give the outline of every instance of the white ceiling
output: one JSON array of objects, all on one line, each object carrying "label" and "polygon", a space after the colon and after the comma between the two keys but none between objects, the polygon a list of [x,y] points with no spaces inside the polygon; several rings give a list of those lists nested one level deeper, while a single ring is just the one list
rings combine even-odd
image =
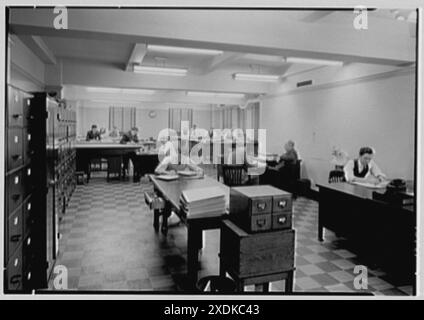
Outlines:
[{"label": "white ceiling", "polygon": [[[317,69],[315,64],[289,64],[284,62],[284,55],[289,54],[313,58],[325,58],[349,63],[354,62],[400,65],[410,53],[408,47],[412,42],[405,26],[415,22],[395,19],[400,15],[407,17],[411,11],[378,10],[369,12],[368,22],[375,28],[361,34],[352,27],[353,11],[295,10],[260,11],[198,10],[100,10],[95,12],[89,9],[69,10],[69,30],[55,30],[45,21],[52,13],[41,9],[32,10],[12,9],[11,30],[23,39],[30,46],[36,46],[34,51],[42,56],[42,60],[51,61],[53,70],[57,64],[61,64],[61,85],[78,86],[80,95],[84,86],[125,87],[153,89],[167,92],[184,91],[223,91],[245,93],[249,97],[265,93],[276,86],[259,83],[238,83],[230,78],[233,73],[240,72],[287,75]],[[189,46],[198,46],[202,48],[224,50],[225,59],[193,54],[146,52],[141,65],[189,68],[189,76],[177,80],[170,77],[146,76],[135,75],[129,71],[125,71],[136,43]],[[31,37],[39,37],[40,41],[31,41]],[[386,38],[385,31],[391,34],[392,38]],[[384,48],[379,41],[388,46]]]}]

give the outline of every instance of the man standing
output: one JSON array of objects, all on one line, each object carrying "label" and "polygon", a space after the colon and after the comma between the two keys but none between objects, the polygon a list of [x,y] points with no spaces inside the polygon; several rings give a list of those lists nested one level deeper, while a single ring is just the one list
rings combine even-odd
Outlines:
[{"label": "man standing", "polygon": [[[128,144],[126,143],[134,144],[139,142],[138,133],[138,128],[136,127],[132,127],[130,131],[126,133],[124,133],[120,141],[121,144]],[[134,152],[127,152],[123,157],[123,173],[124,179],[128,168],[130,158],[132,162],[134,167],[136,167],[135,160],[136,162],[136,153]],[[134,173],[133,181],[135,182],[139,182],[140,178],[138,170]]]}]

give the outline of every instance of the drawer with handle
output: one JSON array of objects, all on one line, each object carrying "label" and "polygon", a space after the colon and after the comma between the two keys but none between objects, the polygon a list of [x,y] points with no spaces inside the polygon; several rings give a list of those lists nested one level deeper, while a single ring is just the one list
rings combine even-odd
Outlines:
[{"label": "drawer with handle", "polygon": [[9,171],[20,166],[23,164],[23,148],[22,133],[22,129],[18,128],[12,128],[8,130],[8,148],[7,152],[8,154],[8,158],[7,167]]},{"label": "drawer with handle", "polygon": [[256,214],[260,214],[269,213],[272,211],[272,198],[270,197],[261,197],[263,198],[259,198],[251,199],[250,209],[252,215]]},{"label": "drawer with handle", "polygon": [[251,220],[251,224],[250,228],[252,232],[256,232],[270,230],[272,225],[271,216],[270,214],[260,214],[262,215],[258,215],[252,216]]},{"label": "drawer with handle", "polygon": [[8,184],[7,182],[8,188],[8,210],[9,214],[11,213],[22,203],[23,199],[23,191],[22,170],[20,170],[8,176],[7,178]]},{"label": "drawer with handle", "polygon": [[25,202],[22,209],[23,211],[23,233],[24,237],[28,236],[29,234],[32,230],[34,224],[34,220],[33,207],[32,197],[29,197]]},{"label": "drawer with handle", "polygon": [[34,191],[35,187],[34,176],[34,171],[33,166],[31,163],[30,165],[24,168],[23,171],[23,175],[24,197],[28,196],[28,195]]},{"label": "drawer with handle", "polygon": [[24,240],[22,245],[23,259],[23,264],[25,267],[31,265],[34,259],[35,253],[33,248],[34,248],[33,242],[33,238],[31,233],[29,233],[29,234]]},{"label": "drawer with handle", "polygon": [[12,87],[8,86],[8,126],[23,126],[24,121],[23,118],[24,118],[23,111],[23,95],[21,91]]},{"label": "drawer with handle", "polygon": [[7,241],[8,247],[7,246],[8,252],[8,257],[12,256],[21,243],[23,239],[23,231],[22,206],[18,206],[20,207],[8,218]]},{"label": "drawer with handle", "polygon": [[274,196],[273,199],[273,212],[292,211],[292,200],[291,195],[287,196]]},{"label": "drawer with handle", "polygon": [[33,143],[31,131],[24,130],[23,133],[23,157],[24,163],[29,163],[35,154],[35,147]]},{"label": "drawer with handle", "polygon": [[276,213],[272,214],[272,229],[275,230],[287,229],[291,229],[292,225],[292,213],[290,212],[284,212],[280,213]]},{"label": "drawer with handle", "polygon": [[7,289],[11,291],[18,291],[22,290],[23,286],[23,271],[22,250],[22,246],[19,246],[18,248],[10,259],[7,265],[6,274],[7,276],[6,281],[7,285]]}]

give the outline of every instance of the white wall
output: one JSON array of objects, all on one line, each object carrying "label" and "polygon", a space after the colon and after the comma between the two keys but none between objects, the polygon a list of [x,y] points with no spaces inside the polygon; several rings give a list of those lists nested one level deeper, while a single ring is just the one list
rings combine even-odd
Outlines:
[{"label": "white wall", "polygon": [[193,111],[193,124],[196,124],[197,128],[201,128],[209,131],[212,126],[212,111],[211,107],[206,109],[196,110],[195,108]]},{"label": "white wall", "polygon": [[10,62],[10,73],[8,76],[8,82],[13,85],[25,91],[44,91],[45,75],[45,66],[43,62],[27,47],[15,36],[11,35],[8,42]]},{"label": "white wall", "polygon": [[295,93],[266,100],[262,102],[260,127],[267,130],[267,151],[281,154],[284,142],[289,139],[294,139],[303,160],[302,176],[309,178],[316,182],[328,179],[328,173],[332,166],[329,162],[331,158],[331,151],[333,146],[341,147],[352,157],[356,157],[360,147],[369,145],[376,149],[375,160],[383,171],[390,177],[400,177],[412,180],[414,172],[414,155],[415,95],[415,73],[393,75],[389,78],[376,79],[352,84],[315,90],[305,90]]}]

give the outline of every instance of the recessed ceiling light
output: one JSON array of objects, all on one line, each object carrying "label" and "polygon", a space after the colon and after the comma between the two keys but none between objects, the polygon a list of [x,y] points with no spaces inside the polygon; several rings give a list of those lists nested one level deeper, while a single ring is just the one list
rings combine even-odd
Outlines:
[{"label": "recessed ceiling light", "polygon": [[210,55],[219,55],[223,54],[223,51],[219,50],[204,49],[198,48],[177,47],[173,46],[153,45],[148,45],[148,51],[161,52],[178,53],[189,54]]},{"label": "recessed ceiling light", "polygon": [[284,59],[285,62],[290,63],[310,64],[326,65],[333,66],[342,66],[344,62],[340,61],[333,60],[313,59],[306,58],[292,57],[288,57]]},{"label": "recessed ceiling light", "polygon": [[240,73],[236,73],[232,75],[235,80],[252,81],[271,82],[277,82],[280,80],[280,76],[278,75],[264,74],[256,74]]},{"label": "recessed ceiling light", "polygon": [[213,97],[232,98],[244,98],[245,96],[244,94],[238,93],[232,93],[212,92],[208,92],[192,91],[188,91],[187,94],[187,96],[201,97]]},{"label": "recessed ceiling light", "polygon": [[180,76],[185,76],[187,73],[187,69],[183,68],[175,68],[157,67],[145,66],[135,65],[133,68],[133,72],[140,73],[156,75]]}]

